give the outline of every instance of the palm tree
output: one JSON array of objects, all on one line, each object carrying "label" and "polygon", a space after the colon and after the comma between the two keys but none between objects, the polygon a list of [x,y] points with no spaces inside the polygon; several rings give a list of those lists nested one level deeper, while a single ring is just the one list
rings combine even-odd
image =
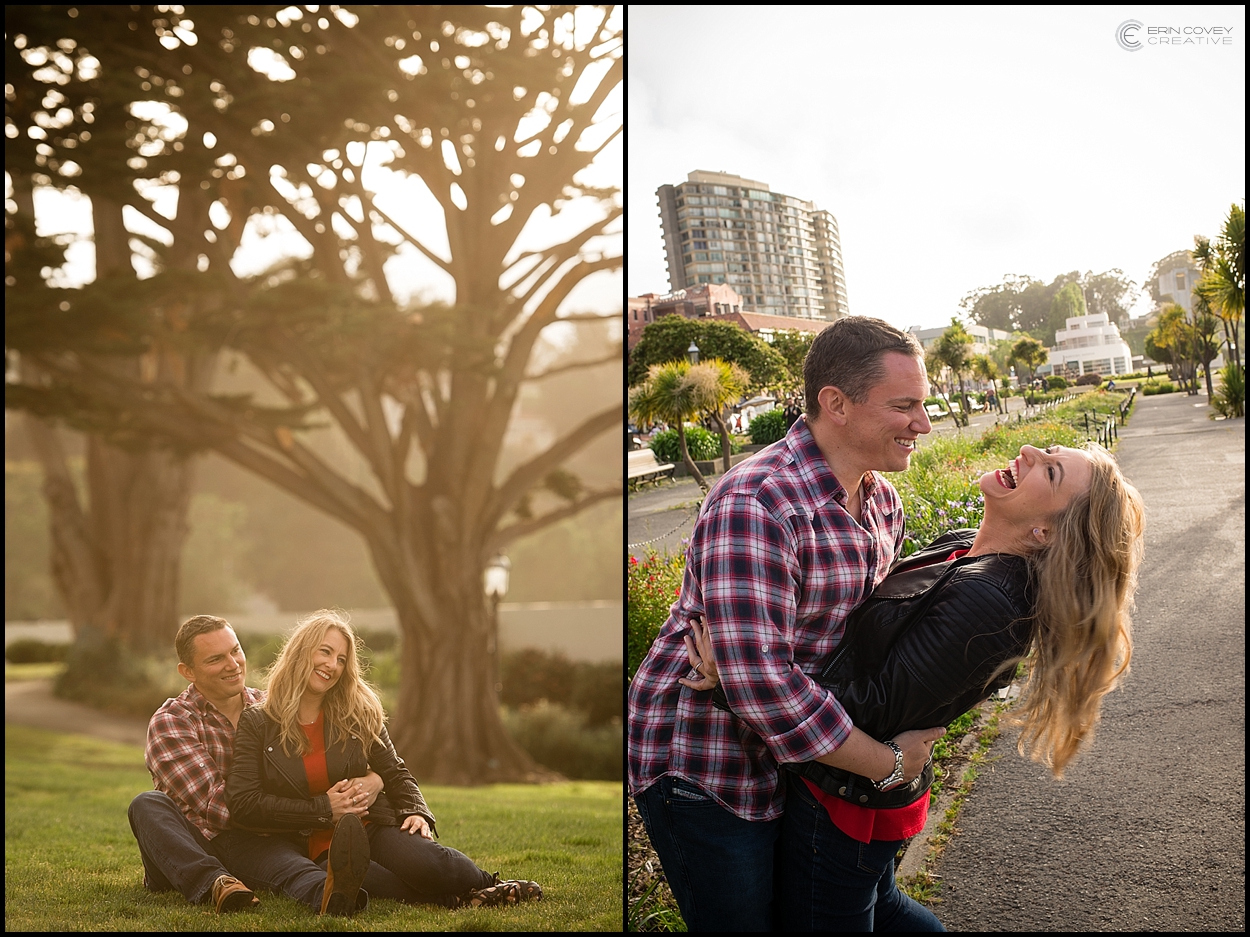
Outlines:
[{"label": "palm tree", "polygon": [[997,364],[987,355],[973,355],[971,362],[971,368],[974,375],[978,380],[988,383],[993,391],[999,373]]},{"label": "palm tree", "polygon": [[741,366],[713,357],[690,367],[687,373],[689,381],[696,385],[696,398],[702,402],[700,409],[716,424],[720,436],[725,471],[729,470],[731,463],[731,443],[727,420],[730,408],[745,393],[751,382],[750,375]]},{"label": "palm tree", "polygon": [[1218,239],[1213,243],[1201,236],[1195,237],[1195,249],[1192,253],[1204,275],[1193,291],[1206,300],[1212,310],[1223,321],[1226,339],[1232,361],[1237,367],[1241,367],[1241,357],[1238,339],[1238,329],[1244,314],[1244,274],[1245,218],[1244,207],[1233,204],[1225,221]]},{"label": "palm tree", "polygon": [[952,318],[950,327],[945,330],[936,345],[938,359],[949,368],[959,382],[963,413],[963,426],[968,425],[969,410],[965,386],[965,374],[969,371],[971,360],[971,348],[973,338],[956,318]]},{"label": "palm tree", "polygon": [[683,359],[650,366],[646,380],[631,391],[629,401],[630,412],[639,420],[649,422],[663,422],[676,426],[681,454],[687,471],[705,493],[709,490],[709,485],[689,453],[684,426],[685,422],[706,411],[707,393],[704,381],[697,375],[691,379],[692,365]]},{"label": "palm tree", "polygon": [[926,349],[924,361],[927,375],[931,384],[936,390],[938,398],[942,403],[955,424],[959,426],[960,420],[950,405],[946,377],[948,370],[939,355],[937,345],[935,344]]},{"label": "palm tree", "polygon": [[1030,389],[1035,378],[1036,369],[1049,360],[1049,352],[1041,342],[1031,337],[1025,337],[1016,342],[1011,349],[1011,360],[1027,372]]}]

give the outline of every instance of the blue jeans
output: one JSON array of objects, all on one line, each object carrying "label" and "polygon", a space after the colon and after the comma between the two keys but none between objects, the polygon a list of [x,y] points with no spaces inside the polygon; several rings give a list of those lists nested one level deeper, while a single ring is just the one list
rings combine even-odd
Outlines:
[{"label": "blue jeans", "polygon": [[225,830],[210,840],[191,824],[168,795],[158,791],[145,791],[134,798],[128,810],[129,823],[138,843],[145,872],[145,886],[152,891],[178,890],[191,904],[210,902],[213,882],[221,875],[229,874],[244,882],[250,889],[282,892],[310,903],[314,890],[316,894],[314,908],[319,910],[325,875],[304,857],[303,864],[293,861],[290,848],[282,837],[266,837],[240,830]]},{"label": "blue jeans", "polygon": [[803,782],[787,772],[788,784],[786,807],[777,853],[776,890],[778,929],[789,931],[946,931],[933,913],[897,889],[893,860],[902,841],[874,841],[865,845],[849,837],[833,824],[825,807],[816,800]]},{"label": "blue jeans", "polygon": [[772,928],[774,851],[782,820],[747,822],[719,805],[699,787],[684,779],[666,776],[635,797],[636,805],[689,931],[766,931]]},{"label": "blue jeans", "polygon": [[[136,796],[129,809],[130,824],[138,842],[150,891],[179,890],[192,904],[210,901],[212,884],[220,874],[231,874],[252,889],[285,894],[319,913],[326,879],[325,853],[316,863],[308,857],[306,838],[298,835],[262,835],[230,828],[208,841],[183,815],[175,803],[164,793],[151,790]],[[434,903],[449,906],[473,888],[487,887],[493,879],[462,853],[392,827],[372,823],[367,826],[372,860],[361,887],[372,897],[388,898],[410,903]]]}]

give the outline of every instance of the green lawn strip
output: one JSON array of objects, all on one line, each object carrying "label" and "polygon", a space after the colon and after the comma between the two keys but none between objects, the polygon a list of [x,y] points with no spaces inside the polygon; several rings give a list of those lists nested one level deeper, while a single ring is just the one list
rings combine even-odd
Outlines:
[{"label": "green lawn strip", "polygon": [[177,893],[150,894],[142,888],[142,864],[125,813],[136,793],[152,788],[141,748],[6,724],[6,930],[460,930],[481,931],[620,930],[622,923],[622,785],[610,782],[577,781],[551,785],[497,785],[479,788],[422,787],[439,821],[440,842],[464,852],[484,868],[512,878],[530,878],[544,885],[544,901],[514,907],[455,911],[376,900],[364,914],[350,919],[320,919],[292,899],[263,893],[261,908],[220,918],[207,906],[191,906]]}]

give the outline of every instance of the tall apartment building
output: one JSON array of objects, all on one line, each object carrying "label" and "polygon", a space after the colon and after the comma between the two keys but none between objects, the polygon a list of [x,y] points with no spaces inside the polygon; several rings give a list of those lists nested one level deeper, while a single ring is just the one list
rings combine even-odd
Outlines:
[{"label": "tall apartment building", "polygon": [[743,297],[743,305],[758,313],[833,321],[849,313],[837,220],[810,202],[771,191],[767,184],[724,173],[693,171],[685,183],[661,186],[657,191],[672,292],[704,284],[727,284]]}]

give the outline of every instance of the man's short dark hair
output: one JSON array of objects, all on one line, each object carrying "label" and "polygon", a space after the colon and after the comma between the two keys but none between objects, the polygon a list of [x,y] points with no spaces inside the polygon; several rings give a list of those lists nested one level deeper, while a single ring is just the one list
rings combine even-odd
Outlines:
[{"label": "man's short dark hair", "polygon": [[885,376],[884,355],[888,352],[897,352],[924,360],[923,348],[914,336],[880,319],[860,316],[848,316],[835,322],[816,335],[804,361],[804,378],[807,415],[809,419],[816,419],[820,414],[819,392],[823,387],[836,386],[854,403],[863,403],[872,388]]},{"label": "man's short dark hair", "polygon": [[189,619],[182,624],[177,633],[175,641],[176,650],[179,661],[189,667],[195,667],[195,638],[201,634],[210,633],[225,627],[229,627],[229,622],[222,618],[209,615],[199,615]]}]

